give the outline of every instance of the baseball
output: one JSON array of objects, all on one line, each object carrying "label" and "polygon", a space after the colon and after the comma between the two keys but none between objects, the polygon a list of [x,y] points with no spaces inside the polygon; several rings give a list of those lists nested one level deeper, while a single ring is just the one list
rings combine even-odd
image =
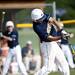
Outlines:
[{"label": "baseball", "polygon": [[5,14],[4,10],[2,13],[3,14]]}]

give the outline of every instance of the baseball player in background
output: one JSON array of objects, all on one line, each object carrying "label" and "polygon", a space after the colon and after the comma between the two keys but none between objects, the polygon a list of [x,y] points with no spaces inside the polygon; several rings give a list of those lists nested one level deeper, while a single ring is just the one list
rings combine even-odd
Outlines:
[{"label": "baseball player in background", "polygon": [[10,49],[9,48],[9,52],[3,67],[3,71],[2,75],[7,75],[8,70],[12,59],[14,55],[16,57],[17,61],[17,62],[22,73],[22,75],[27,75],[27,73],[23,63],[22,62],[21,52],[21,48],[18,41],[18,32],[14,29],[14,25],[13,21],[7,21],[6,24],[6,31],[0,36],[3,38],[7,40],[8,45]]},{"label": "baseball player in background", "polygon": [[40,39],[41,52],[43,59],[43,65],[40,71],[39,71],[34,75],[48,75],[48,73],[52,71],[52,65],[54,62],[56,58],[57,60],[59,65],[61,66],[63,75],[70,75],[69,67],[64,55],[62,51],[56,41],[57,41],[62,38],[60,37],[62,36],[54,36],[58,34],[56,32],[54,26],[56,26],[57,30],[61,31],[60,27],[58,26],[58,22],[53,18],[46,14],[45,15],[41,9],[33,9],[31,13],[31,17],[33,24],[33,28],[35,32],[36,32]]},{"label": "baseball player in background", "polygon": [[74,36],[73,33],[69,33],[65,31],[63,27],[64,27],[63,23],[60,22],[60,27],[63,29],[61,33],[58,32],[58,34],[59,34],[64,37],[61,38],[61,43],[60,41],[62,51],[63,51],[65,56],[66,56],[68,63],[70,67],[71,68],[75,68],[75,64],[74,64],[72,55],[69,45],[69,38],[72,38]]}]

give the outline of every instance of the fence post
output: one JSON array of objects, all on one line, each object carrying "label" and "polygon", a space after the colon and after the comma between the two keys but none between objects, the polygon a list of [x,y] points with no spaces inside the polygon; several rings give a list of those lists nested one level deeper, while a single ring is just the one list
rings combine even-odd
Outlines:
[{"label": "fence post", "polygon": [[56,2],[54,0],[53,5],[53,18],[54,16],[56,20]]}]

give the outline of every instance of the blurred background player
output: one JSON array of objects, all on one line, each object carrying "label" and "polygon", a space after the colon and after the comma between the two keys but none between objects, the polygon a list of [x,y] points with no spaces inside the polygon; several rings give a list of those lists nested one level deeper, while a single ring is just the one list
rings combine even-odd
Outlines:
[{"label": "blurred background player", "polygon": [[8,55],[5,62],[3,67],[3,71],[2,75],[6,75],[8,71],[11,61],[11,60],[13,57],[14,55],[16,57],[17,61],[18,64],[21,71],[23,75],[27,75],[27,73],[23,63],[22,62],[21,52],[21,48],[18,41],[18,32],[14,29],[14,25],[13,21],[7,21],[6,24],[6,30],[3,35],[2,33],[1,36],[1,37],[7,40],[9,48],[10,48],[9,51]]},{"label": "blurred background player", "polygon": [[[32,47],[32,42],[31,41],[27,41],[26,46],[22,48],[22,52],[23,62],[24,62],[26,66],[26,70],[29,71],[29,68],[30,60],[31,62],[34,55],[34,51]],[[34,65],[35,65],[35,64],[34,63]]]},{"label": "blurred background player", "polygon": [[[7,40],[2,38],[0,38],[0,52],[1,50],[0,57],[0,61],[1,59],[0,64],[0,68],[1,72],[2,72],[3,68],[3,64],[5,63],[6,58],[8,54],[9,46],[8,48]],[[2,74],[2,73],[1,73],[1,74]]]},{"label": "blurred background player", "polygon": [[39,36],[41,44],[40,43],[41,48],[41,52],[43,59],[43,65],[40,71],[39,71],[34,75],[47,75],[49,74],[47,73],[52,71],[52,63],[54,63],[55,59],[56,58],[59,63],[60,66],[61,64],[62,70],[64,75],[70,75],[69,71],[69,67],[64,55],[57,43],[56,41],[62,38],[54,35],[56,35],[56,34],[54,26],[56,26],[56,27],[59,31],[60,29],[58,25],[58,22],[53,18],[52,18],[49,16],[43,13],[44,12],[40,9],[33,9],[31,13],[31,17],[33,24],[33,28],[37,35]]},{"label": "blurred background player", "polygon": [[26,44],[22,49],[22,56],[23,58],[27,56],[28,56],[32,57],[30,56],[34,55],[34,51],[32,47],[32,42],[31,41],[27,41]]},{"label": "blurred background player", "polygon": [[61,36],[63,36],[63,38],[61,38],[61,40],[60,44],[61,48],[64,53],[64,54],[67,59],[68,63],[70,67],[71,68],[75,68],[75,65],[73,61],[73,57],[71,51],[69,44],[69,38],[75,37],[74,36],[74,34],[66,32],[63,27],[64,27],[63,23],[60,22],[60,27],[63,29],[61,33],[60,32]]},{"label": "blurred background player", "polygon": [[[30,73],[34,72],[32,73],[36,72],[36,70],[40,69],[40,64],[41,64],[40,60],[40,56],[39,55],[35,55],[35,53],[32,46],[32,42],[31,41],[27,41],[26,44],[26,46],[22,48],[22,53],[23,61],[26,67],[26,69],[28,73]],[[38,62],[38,60],[39,60],[39,61]]]}]

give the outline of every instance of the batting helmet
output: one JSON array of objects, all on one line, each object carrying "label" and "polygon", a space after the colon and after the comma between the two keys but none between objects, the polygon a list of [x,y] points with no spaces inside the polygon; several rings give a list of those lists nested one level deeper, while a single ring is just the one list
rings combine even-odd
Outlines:
[{"label": "batting helmet", "polygon": [[7,21],[6,23],[6,27],[12,26],[14,29],[14,25],[13,21]]},{"label": "batting helmet", "polygon": [[44,14],[42,10],[40,9],[33,9],[31,13],[31,19],[34,20],[38,20],[42,18],[43,16],[44,18]]},{"label": "batting helmet", "polygon": [[32,42],[31,41],[27,41],[27,44],[32,44]]}]

